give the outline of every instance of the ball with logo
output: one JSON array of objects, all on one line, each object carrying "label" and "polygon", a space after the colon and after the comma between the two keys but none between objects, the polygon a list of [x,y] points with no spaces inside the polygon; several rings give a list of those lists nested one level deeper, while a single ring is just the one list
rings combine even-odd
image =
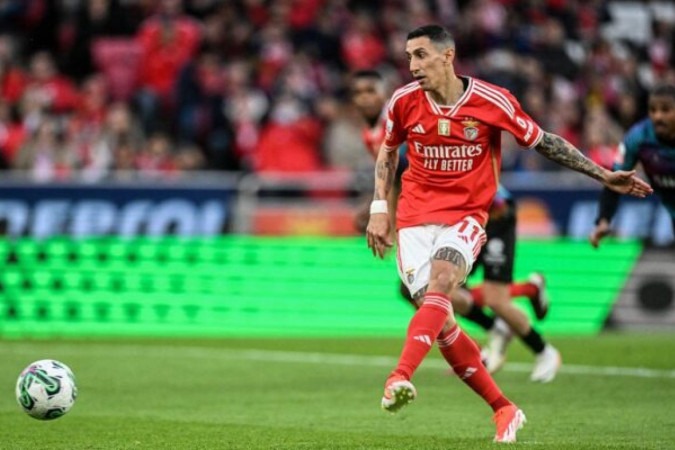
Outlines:
[{"label": "ball with logo", "polygon": [[51,420],[63,416],[72,408],[77,396],[77,389],[74,374],[68,366],[56,360],[46,359],[33,362],[22,371],[17,381],[16,388],[16,397],[19,404],[26,413],[32,417],[41,420]]}]

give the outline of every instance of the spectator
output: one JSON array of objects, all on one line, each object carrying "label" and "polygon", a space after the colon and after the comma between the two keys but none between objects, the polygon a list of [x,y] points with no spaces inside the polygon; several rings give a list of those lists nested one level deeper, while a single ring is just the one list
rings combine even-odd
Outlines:
[{"label": "spectator", "polygon": [[355,16],[349,27],[342,37],[342,56],[348,69],[353,71],[356,70],[376,67],[383,62],[386,56],[386,49],[381,38],[378,36],[373,18],[365,12],[359,12]]},{"label": "spectator", "polygon": [[150,136],[137,160],[137,167],[141,176],[150,177],[155,177],[173,173],[176,169],[173,153],[172,143],[168,135],[162,132],[156,132]]},{"label": "spectator", "polygon": [[139,80],[140,90],[137,97],[140,115],[145,131],[151,132],[157,129],[161,111],[174,108],[172,94],[181,68],[197,53],[201,39],[201,32],[199,24],[187,15],[183,14],[180,0],[161,0],[158,14],[154,15],[143,23],[136,37],[142,49],[141,65],[139,69]]},{"label": "spectator", "polygon": [[[389,75],[397,86],[410,79],[406,57],[401,50],[409,25],[440,21],[454,28],[460,60],[459,72],[487,79],[508,88],[521,98],[527,111],[550,129],[582,146],[585,142],[604,156],[603,146],[612,147],[612,140],[585,129],[601,104],[624,131],[644,113],[645,93],[655,82],[675,79],[673,40],[675,28],[670,4],[635,3],[652,22],[641,23],[641,34],[652,39],[634,39],[630,30],[617,26],[610,34],[603,25],[614,25],[620,14],[609,15],[608,0],[586,2],[490,0],[441,1],[331,0],[0,0],[0,164],[13,166],[21,147],[34,147],[37,130],[46,121],[56,121],[73,164],[66,164],[72,174],[81,172],[89,179],[99,179],[118,166],[154,176],[180,164],[170,151],[163,158],[150,157],[141,133],[127,122],[139,120],[146,134],[164,130],[169,141],[159,148],[188,147],[201,150],[206,168],[221,170],[293,169],[293,162],[284,161],[273,139],[284,138],[303,159],[296,164],[303,169],[362,166],[349,158],[351,119],[344,107],[326,106],[336,102],[344,103],[344,75],[356,68],[375,68]],[[505,152],[504,168],[516,170],[558,170],[543,160],[516,152]],[[102,85],[92,61],[92,43],[107,40],[110,45],[95,47],[108,84]],[[113,102],[132,99],[138,118],[129,111],[130,105]],[[316,117],[319,111],[340,111],[333,117]],[[128,36],[127,43],[108,40],[116,36]],[[111,122],[128,123],[115,132]],[[613,2],[612,11],[622,8],[622,2]],[[342,150],[336,139],[346,139]]]},{"label": "spectator", "polygon": [[77,107],[65,125],[67,134],[67,138],[80,163],[80,170],[87,172],[93,167],[99,164],[96,160],[96,156],[93,152],[95,142],[101,130],[105,119],[108,97],[107,87],[104,80],[101,76],[92,76],[84,82]]},{"label": "spectator", "polygon": [[176,170],[182,172],[197,171],[206,169],[206,162],[202,151],[198,146],[190,145],[180,147],[175,158],[175,162]]},{"label": "spectator", "polygon": [[83,176],[89,180],[96,180],[105,177],[110,170],[114,170],[119,147],[124,146],[129,149],[134,155],[141,150],[144,144],[143,136],[139,126],[128,106],[123,103],[116,103],[111,106],[107,112],[104,122],[93,142],[86,162],[83,167]]},{"label": "spectator", "polygon": [[76,15],[72,44],[68,52],[66,65],[69,74],[79,80],[93,73],[95,69],[91,51],[93,42],[98,38],[130,34],[130,29],[126,19],[126,15],[120,6],[119,0],[83,0],[79,5]]},{"label": "spectator", "polygon": [[0,99],[5,100],[13,104],[17,103],[23,94],[27,81],[26,76],[17,64],[16,45],[16,40],[10,35],[0,35]]},{"label": "spectator", "polygon": [[297,173],[322,170],[321,157],[319,151],[321,140],[321,125],[318,120],[312,117],[306,107],[296,98],[289,96],[285,96],[278,99],[272,108],[269,121],[262,129],[260,139],[255,151],[255,168],[257,172],[276,172]]},{"label": "spectator", "polygon": [[65,141],[63,132],[59,127],[57,120],[51,117],[45,117],[34,133],[20,149],[14,161],[14,169],[26,171],[31,178],[37,181],[50,181],[56,179],[66,179],[71,176],[77,165],[75,154]]},{"label": "spectator", "polygon": [[225,84],[225,74],[218,54],[208,49],[203,49],[194,62],[189,62],[181,71],[178,79],[176,96],[177,100],[178,133],[179,139],[191,142],[202,141],[216,128],[219,119]]},{"label": "spectator", "polygon": [[122,139],[114,149],[112,163],[111,171],[109,175],[111,179],[123,181],[132,181],[138,179],[138,166],[137,162],[138,158],[138,153],[136,148],[130,144],[129,139]]},{"label": "spectator", "polygon": [[51,54],[45,51],[42,51],[35,54],[31,60],[28,81],[25,91],[25,95],[30,95],[39,105],[43,110],[55,113],[63,113],[72,111],[76,106],[79,100],[77,91],[71,80],[59,73]]},{"label": "spectator", "polygon": [[26,136],[25,129],[21,123],[16,121],[13,117],[11,104],[4,100],[0,99],[0,169],[4,170],[10,168],[13,164],[18,149],[22,146]]},{"label": "spectator", "polygon": [[[232,144],[235,156],[223,153],[215,155],[217,161],[221,161],[229,168],[239,166],[244,169],[251,169],[253,165],[252,158],[259,139],[261,120],[268,114],[269,102],[266,95],[258,88],[251,84],[252,72],[250,65],[243,61],[235,61],[227,67],[227,80],[225,102],[223,106],[225,116],[234,129],[234,138]],[[222,144],[219,148],[227,148]]]}]

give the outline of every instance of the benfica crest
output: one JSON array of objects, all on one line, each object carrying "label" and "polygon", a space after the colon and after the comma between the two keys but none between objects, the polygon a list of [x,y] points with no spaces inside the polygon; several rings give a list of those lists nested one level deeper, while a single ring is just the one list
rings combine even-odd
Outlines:
[{"label": "benfica crest", "polygon": [[406,275],[408,283],[411,284],[413,283],[415,276],[414,274],[415,270],[416,269],[407,269],[406,271]]},{"label": "benfica crest", "polygon": [[481,123],[472,118],[467,118],[461,122],[464,127],[463,132],[465,138],[471,141],[475,140],[478,136],[478,130],[477,126]]},{"label": "benfica crest", "polygon": [[438,134],[441,136],[450,136],[450,121],[447,119],[438,119]]}]

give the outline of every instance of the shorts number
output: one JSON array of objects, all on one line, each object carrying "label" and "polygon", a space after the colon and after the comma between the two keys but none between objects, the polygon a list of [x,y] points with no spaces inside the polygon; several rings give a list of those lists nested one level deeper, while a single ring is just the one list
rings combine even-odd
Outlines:
[{"label": "shorts number", "polygon": [[458,230],[459,235],[465,242],[470,243],[474,241],[477,236],[480,232],[480,228],[474,224],[471,224],[468,220],[463,220]]}]

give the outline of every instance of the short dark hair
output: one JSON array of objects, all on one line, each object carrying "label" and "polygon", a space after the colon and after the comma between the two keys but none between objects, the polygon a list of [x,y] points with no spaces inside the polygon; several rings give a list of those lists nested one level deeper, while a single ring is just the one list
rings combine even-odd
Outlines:
[{"label": "short dark hair", "polygon": [[363,70],[359,70],[355,72],[351,75],[351,79],[354,80],[364,78],[374,79],[379,81],[383,81],[383,77],[378,71],[370,69],[365,69]]},{"label": "short dark hair", "polygon": [[675,100],[675,84],[669,83],[661,83],[653,87],[650,91],[650,96],[668,96]]},{"label": "short dark hair", "polygon": [[443,47],[454,47],[455,43],[451,33],[443,27],[439,25],[432,24],[430,25],[425,25],[417,28],[409,32],[406,39],[409,40],[421,37],[428,37],[433,44]]}]

